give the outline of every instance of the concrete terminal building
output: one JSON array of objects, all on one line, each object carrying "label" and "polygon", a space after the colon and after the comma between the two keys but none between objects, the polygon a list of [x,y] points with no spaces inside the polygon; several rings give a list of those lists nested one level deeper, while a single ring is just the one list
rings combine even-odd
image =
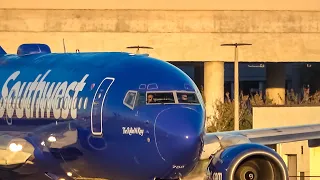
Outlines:
[{"label": "concrete terminal building", "polygon": [[[138,45],[150,46],[155,49],[144,51],[153,56],[180,66],[193,64],[191,70],[197,84],[204,86],[206,106],[210,107],[216,99],[224,99],[225,84],[230,84],[226,88],[232,90],[232,65],[228,64],[234,61],[234,48],[219,46],[223,43],[252,43],[253,45],[239,48],[239,61],[247,64],[240,65],[240,79],[252,78],[250,81],[256,81],[257,88],[266,88],[268,94],[278,104],[284,104],[286,81],[288,86],[299,89],[302,84],[298,81],[300,74],[299,68],[307,66],[300,63],[312,63],[320,61],[320,0],[306,0],[302,1],[294,0],[246,0],[242,1],[232,0],[203,0],[193,1],[189,0],[179,1],[168,0],[156,1],[138,0],[134,1],[122,0],[71,0],[67,1],[59,0],[50,1],[30,0],[0,0],[0,45],[10,53],[16,53],[18,46],[23,43],[39,42],[48,44],[54,52],[63,52],[63,38],[68,52],[75,52],[78,48],[80,52],[89,51],[128,51],[127,46]],[[264,110],[260,109],[254,110],[254,127],[267,127],[283,125],[305,124],[308,120],[319,123],[317,115],[320,109],[299,109],[284,109],[280,110],[289,114],[280,115],[279,110],[273,109]],[[288,158],[288,162],[299,163],[295,165],[290,165],[291,169],[290,173],[298,175],[320,175],[320,171],[316,167],[316,154],[317,148],[309,150],[305,142],[283,144],[276,149],[284,158]],[[289,122],[292,112],[300,111],[308,114],[307,118],[302,121],[298,119]],[[262,63],[266,66],[259,71],[248,66],[253,63]],[[298,63],[298,65],[292,64],[289,73],[285,72],[286,66],[283,62]],[[300,146],[306,147],[302,155]],[[271,111],[275,111],[277,115],[269,114]],[[207,109],[208,114],[212,113],[211,109]],[[301,117],[302,113],[296,114]]]}]

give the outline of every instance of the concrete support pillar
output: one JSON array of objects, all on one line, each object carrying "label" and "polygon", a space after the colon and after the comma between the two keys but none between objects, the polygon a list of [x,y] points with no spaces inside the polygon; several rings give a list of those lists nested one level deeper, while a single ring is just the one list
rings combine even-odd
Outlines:
[{"label": "concrete support pillar", "polygon": [[220,101],[224,102],[224,62],[205,62],[204,65],[204,99],[206,107],[206,113],[207,117],[211,118],[213,114],[214,116],[214,107],[217,100]]},{"label": "concrete support pillar", "polygon": [[266,94],[268,98],[273,100],[273,104],[283,105],[285,102],[285,78],[286,80],[285,64],[283,63],[268,63],[266,68],[267,86],[266,90]]}]

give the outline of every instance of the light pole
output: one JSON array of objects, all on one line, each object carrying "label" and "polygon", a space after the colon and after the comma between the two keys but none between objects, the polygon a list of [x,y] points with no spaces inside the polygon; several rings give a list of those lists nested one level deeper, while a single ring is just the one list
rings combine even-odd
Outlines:
[{"label": "light pole", "polygon": [[240,46],[251,45],[253,44],[243,43],[237,43],[233,44],[221,44],[221,46],[233,46],[235,47],[235,51],[234,68],[234,102],[235,106],[234,111],[234,130],[239,130],[239,76],[238,59],[238,48],[236,47]]}]

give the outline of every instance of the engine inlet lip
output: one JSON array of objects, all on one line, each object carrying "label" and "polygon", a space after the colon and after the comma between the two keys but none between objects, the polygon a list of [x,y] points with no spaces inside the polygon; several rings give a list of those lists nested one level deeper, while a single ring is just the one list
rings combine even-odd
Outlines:
[{"label": "engine inlet lip", "polygon": [[234,180],[233,176],[235,173],[235,171],[238,167],[242,161],[251,156],[258,155],[262,155],[266,156],[275,162],[279,165],[282,171],[282,177],[284,180],[288,180],[289,178],[288,176],[286,167],[281,159],[278,159],[282,157],[278,156],[280,157],[276,157],[274,154],[260,150],[255,150],[251,152],[246,151],[242,153],[240,153],[238,158],[236,158],[231,162],[232,166],[230,167],[230,171],[228,171],[227,176],[229,180]]}]

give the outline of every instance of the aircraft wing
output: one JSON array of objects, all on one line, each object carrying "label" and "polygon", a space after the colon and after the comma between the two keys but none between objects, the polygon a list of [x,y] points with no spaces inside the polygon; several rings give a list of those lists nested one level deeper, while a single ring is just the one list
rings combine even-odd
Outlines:
[{"label": "aircraft wing", "polygon": [[271,128],[252,129],[246,130],[234,131],[230,131],[211,133],[207,133],[204,138],[204,146],[203,153],[200,159],[207,159],[213,154],[219,150],[226,147],[237,144],[246,143],[255,143],[264,145],[268,145],[282,143],[292,142],[296,141],[311,140],[320,139],[320,124],[314,124],[310,125],[290,126]]},{"label": "aircraft wing", "polygon": [[77,133],[76,129],[72,126],[70,122],[62,122],[58,124],[54,123],[42,126],[31,131],[26,132],[16,131],[0,131],[0,167],[6,167],[15,166],[20,164],[33,163],[28,161],[35,158],[35,149],[41,150],[45,147],[50,148],[62,148],[74,144],[77,140]]}]

